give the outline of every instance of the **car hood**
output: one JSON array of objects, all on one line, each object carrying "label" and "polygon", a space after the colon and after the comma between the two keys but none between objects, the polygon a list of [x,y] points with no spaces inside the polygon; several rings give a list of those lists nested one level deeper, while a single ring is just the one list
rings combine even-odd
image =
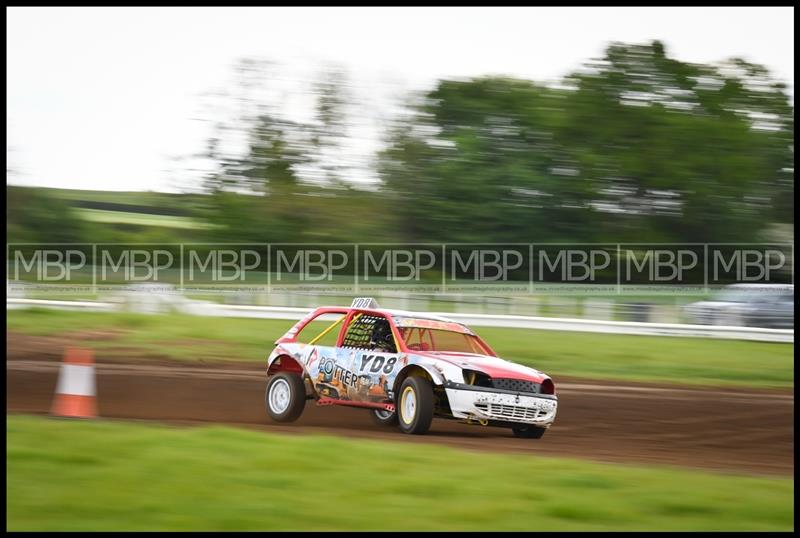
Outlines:
[{"label": "car hood", "polygon": [[517,364],[497,357],[465,353],[437,352],[415,352],[414,354],[425,358],[445,361],[463,368],[476,370],[484,373],[493,378],[508,378],[524,380],[540,383],[546,379],[551,379],[547,375],[535,369]]}]

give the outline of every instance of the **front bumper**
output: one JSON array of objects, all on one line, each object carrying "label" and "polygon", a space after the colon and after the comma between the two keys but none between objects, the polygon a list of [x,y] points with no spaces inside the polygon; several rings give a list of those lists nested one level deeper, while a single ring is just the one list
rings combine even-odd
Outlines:
[{"label": "front bumper", "polygon": [[558,401],[556,395],[542,395],[526,393],[516,393],[457,383],[448,382],[444,385],[453,417],[470,419],[521,423],[535,425],[541,427],[548,427],[555,419]]}]

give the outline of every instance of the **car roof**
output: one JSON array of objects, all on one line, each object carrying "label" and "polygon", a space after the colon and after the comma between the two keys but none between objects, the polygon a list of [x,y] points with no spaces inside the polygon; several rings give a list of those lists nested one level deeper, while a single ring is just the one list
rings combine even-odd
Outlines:
[{"label": "car roof", "polygon": [[737,283],[726,286],[726,288],[733,289],[740,289],[744,290],[751,289],[772,289],[789,290],[793,290],[793,284],[771,283]]},{"label": "car roof", "polygon": [[432,320],[463,324],[459,322],[446,317],[435,314],[389,309],[381,309],[381,311],[395,317],[405,317],[423,319],[430,319]]},{"label": "car roof", "polygon": [[361,308],[345,307],[323,306],[318,309],[330,309],[352,310],[378,312],[391,317],[404,317],[422,319],[427,319],[464,325],[463,323],[451,319],[440,315],[428,313],[393,309],[377,308]]}]

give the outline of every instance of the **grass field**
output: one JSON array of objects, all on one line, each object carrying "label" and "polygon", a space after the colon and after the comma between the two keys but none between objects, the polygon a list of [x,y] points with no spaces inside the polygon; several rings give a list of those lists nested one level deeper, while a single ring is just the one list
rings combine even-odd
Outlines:
[{"label": "grass field", "polygon": [[198,229],[213,228],[214,226],[189,217],[149,214],[81,208],[76,210],[79,216],[85,220],[96,223],[119,224],[126,224],[146,226],[159,226],[171,228]]},{"label": "grass field", "polygon": [[108,191],[33,187],[33,189],[44,190],[49,195],[70,202],[103,202],[119,204],[133,204],[141,206],[149,206],[155,208],[173,208],[180,207],[189,212],[204,205],[206,196],[199,194],[173,193],[146,191]]},{"label": "grass field", "polygon": [[[714,339],[616,335],[573,332],[491,328],[475,328],[502,358],[532,366],[553,376],[557,384],[559,376],[685,384],[760,387],[792,387],[794,373],[793,344],[769,343]],[[151,316],[140,314],[67,312],[37,309],[7,311],[7,330],[38,335],[61,335],[67,340],[92,346],[110,356],[117,355],[142,359],[152,356],[189,360],[227,360],[264,361],[275,341],[293,325],[293,321],[198,317],[173,314]]]},{"label": "grass field", "polygon": [[649,468],[516,455],[480,454],[438,446],[342,439],[324,436],[285,436],[221,427],[181,428],[117,422],[76,422],[36,417],[13,416],[7,417],[7,530],[532,530],[791,530],[793,526],[793,483],[791,479],[735,476],[666,468]]}]

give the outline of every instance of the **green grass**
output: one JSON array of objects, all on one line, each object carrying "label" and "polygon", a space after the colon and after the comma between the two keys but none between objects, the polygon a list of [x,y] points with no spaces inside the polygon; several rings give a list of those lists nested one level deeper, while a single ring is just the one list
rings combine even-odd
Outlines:
[{"label": "green grass", "polygon": [[[560,376],[683,384],[758,387],[793,387],[793,344],[770,343],[696,338],[614,335],[590,333],[476,327],[476,331],[504,358],[540,369],[554,377],[557,383]],[[213,318],[177,315],[110,314],[31,309],[7,311],[7,330],[36,335],[62,335],[76,343],[70,333],[77,331],[115,331],[111,339],[86,339],[81,342],[104,351],[104,355],[111,357],[118,353],[147,355],[189,360],[226,360],[263,361],[273,347],[273,342],[294,324],[289,320],[265,320],[234,318]],[[328,323],[317,322],[321,329]]]},{"label": "green grass", "polygon": [[128,224],[146,226],[157,226],[171,228],[196,229],[214,228],[213,225],[201,222],[193,218],[167,215],[150,214],[116,211],[81,208],[76,210],[79,216],[85,220],[97,223],[120,224]]},{"label": "green grass", "polygon": [[34,189],[43,190],[50,196],[70,202],[107,202],[121,204],[132,204],[157,208],[171,208],[179,207],[188,211],[204,206],[207,196],[200,194],[171,193],[148,191],[107,191],[28,187]]},{"label": "green grass", "polygon": [[519,329],[485,328],[475,329],[495,350],[501,357],[530,365],[553,375],[690,384],[735,385],[767,387],[792,387],[794,371],[793,344],[698,338],[616,335],[580,332],[539,331]]},{"label": "green grass", "polygon": [[791,530],[793,526],[793,481],[788,478],[746,477],[660,467],[641,467],[519,455],[482,454],[440,446],[345,439],[323,436],[284,436],[224,427],[180,428],[117,422],[80,422],[36,417],[7,416],[7,530],[530,530]]}]

